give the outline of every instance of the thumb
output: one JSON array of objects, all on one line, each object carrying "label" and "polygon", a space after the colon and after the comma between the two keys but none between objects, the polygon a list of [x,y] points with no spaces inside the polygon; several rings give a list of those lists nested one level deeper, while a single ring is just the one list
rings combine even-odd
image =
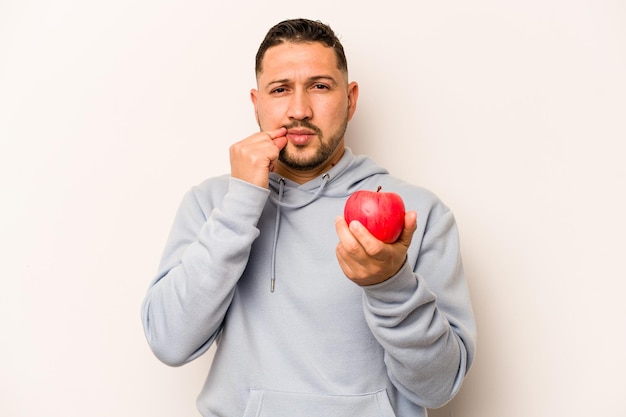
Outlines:
[{"label": "thumb", "polygon": [[272,139],[272,140],[279,150],[282,150],[286,145],[288,141],[286,137],[287,136],[280,136],[278,137]]},{"label": "thumb", "polygon": [[417,213],[412,210],[405,213],[405,221],[404,228],[397,242],[406,245],[407,247],[410,245],[413,235],[417,228]]}]

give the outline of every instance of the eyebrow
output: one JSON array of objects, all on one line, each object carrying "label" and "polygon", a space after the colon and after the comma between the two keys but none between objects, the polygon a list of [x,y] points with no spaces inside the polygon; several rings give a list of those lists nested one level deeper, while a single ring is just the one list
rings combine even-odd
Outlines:
[{"label": "eyebrow", "polygon": [[[334,86],[338,84],[338,83],[335,78],[329,75],[317,75],[319,76],[314,76],[307,79],[307,82],[314,82],[324,80],[328,81]],[[269,87],[275,84],[288,84],[292,82],[292,80],[286,78],[284,79],[280,79],[268,82],[265,86],[269,88]]]}]

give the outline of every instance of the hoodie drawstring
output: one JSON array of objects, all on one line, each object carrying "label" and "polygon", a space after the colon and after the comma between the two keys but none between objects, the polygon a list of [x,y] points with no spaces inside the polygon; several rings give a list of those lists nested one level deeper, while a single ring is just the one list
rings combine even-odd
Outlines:
[{"label": "hoodie drawstring", "polygon": [[282,201],[286,180],[282,177],[279,181],[278,199],[271,198],[276,204],[276,216],[272,249],[271,264],[271,275],[270,290],[273,294],[275,290],[276,272],[276,252],[278,239],[280,219],[281,217],[281,207],[295,209],[304,207],[310,204],[318,198],[329,181],[331,176],[327,172],[323,177],[322,182],[316,193],[312,197],[310,200],[302,204],[287,204]]},{"label": "hoodie drawstring", "polygon": [[278,237],[280,217],[281,217],[281,202],[284,190],[285,181],[282,177],[279,181],[279,187],[276,214],[274,233],[273,242],[271,262],[271,276],[270,291],[273,293],[275,289],[275,270],[276,252]]}]

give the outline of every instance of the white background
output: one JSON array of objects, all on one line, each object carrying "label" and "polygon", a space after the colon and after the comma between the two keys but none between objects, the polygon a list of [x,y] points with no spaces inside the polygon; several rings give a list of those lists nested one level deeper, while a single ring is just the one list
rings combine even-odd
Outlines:
[{"label": "white background", "polygon": [[465,263],[479,327],[479,349],[475,365],[459,396],[431,417],[625,416],[626,324],[624,285],[626,90],[626,2],[615,0],[439,1],[387,1],[370,6],[361,1],[272,2],[167,0],[52,1],[0,0],[0,252],[2,267],[0,294],[0,416],[197,416],[194,402],[210,362],[210,354],[182,368],[169,368],[153,358],[142,333],[138,308],[153,276],[181,194],[207,177],[228,172],[228,146],[257,130],[248,93],[254,85],[253,58],[259,43],[271,25],[289,17],[310,17],[331,24],[345,42],[352,79],[360,83],[359,107],[348,132],[348,143],[356,152],[369,154],[396,175],[434,190],[455,212],[460,228]]}]

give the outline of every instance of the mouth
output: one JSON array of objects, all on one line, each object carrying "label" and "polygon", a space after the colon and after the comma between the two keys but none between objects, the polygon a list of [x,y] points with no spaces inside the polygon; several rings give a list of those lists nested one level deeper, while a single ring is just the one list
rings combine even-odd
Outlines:
[{"label": "mouth", "polygon": [[288,129],[286,136],[289,142],[297,146],[303,146],[309,143],[316,135],[314,131],[307,129]]}]

